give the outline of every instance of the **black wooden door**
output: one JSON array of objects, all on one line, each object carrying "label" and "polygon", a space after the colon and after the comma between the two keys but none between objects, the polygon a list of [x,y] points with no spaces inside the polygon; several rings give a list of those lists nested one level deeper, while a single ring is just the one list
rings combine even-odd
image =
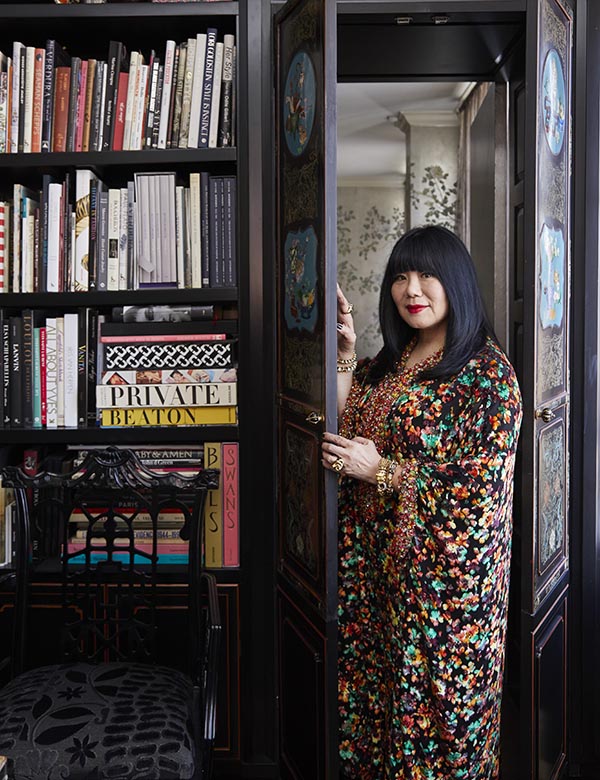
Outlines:
[{"label": "black wooden door", "polygon": [[520,379],[524,401],[524,416],[517,473],[514,545],[509,633],[508,680],[504,718],[509,717],[511,701],[518,710],[518,741],[506,742],[507,757],[519,743],[518,755],[507,778],[550,780],[560,777],[565,770],[567,746],[567,606],[569,569],[568,536],[569,493],[568,484],[569,446],[569,301],[571,254],[571,133],[572,11],[557,0],[527,0],[525,79],[510,85],[512,151],[509,175],[510,211],[509,238],[513,261],[510,284],[511,316],[510,352]]},{"label": "black wooden door", "polygon": [[336,243],[335,86],[336,78],[335,3],[331,0],[291,0],[275,15],[275,118],[277,213],[276,237],[277,341],[278,523],[277,604],[279,751],[281,777],[297,780],[326,780],[337,777],[337,486],[334,476],[322,468],[320,444],[323,430],[336,431]]}]

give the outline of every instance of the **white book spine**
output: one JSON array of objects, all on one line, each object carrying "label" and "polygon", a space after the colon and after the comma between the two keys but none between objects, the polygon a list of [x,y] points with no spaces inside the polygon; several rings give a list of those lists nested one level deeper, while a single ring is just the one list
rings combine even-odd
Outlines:
[{"label": "white book spine", "polygon": [[127,187],[120,188],[120,212],[119,259],[119,290],[127,290],[128,268],[128,191]]},{"label": "white book spine", "polygon": [[173,71],[175,52],[175,40],[167,40],[166,45],[163,78],[163,86],[161,98],[160,117],[157,148],[166,148],[166,140],[168,131],[169,119],[169,110],[171,99],[171,92],[174,84]]},{"label": "white book spine", "polygon": [[12,89],[11,122],[11,134],[10,149],[11,153],[18,153],[19,124],[19,103],[20,81],[20,59],[23,54],[24,46],[21,42],[13,42],[13,66]]},{"label": "white book spine", "polygon": [[135,124],[132,130],[132,141],[131,150],[142,150],[145,109],[145,99],[149,69],[148,65],[142,64],[139,68],[139,81],[138,88],[136,92],[137,104],[135,115]]},{"label": "white book spine", "polygon": [[48,237],[47,260],[47,292],[60,292],[59,270],[60,262],[60,226],[62,207],[62,185],[58,183],[50,183],[48,190]]},{"label": "white book spine", "polygon": [[215,48],[215,55],[211,107],[208,143],[208,148],[216,148],[218,136],[220,103],[224,52],[224,43],[217,42]]},{"label": "white book spine", "polygon": [[193,76],[188,138],[188,148],[198,148],[199,136],[200,114],[204,77],[204,65],[205,61],[207,37],[206,33],[201,33],[196,36],[196,47]]},{"label": "white book spine", "polygon": [[57,396],[58,392],[57,339],[57,325],[56,318],[46,318],[46,426],[50,429],[56,429],[58,425],[58,401]]},{"label": "white book spine", "polygon": [[121,191],[117,188],[110,188],[108,194],[108,249],[107,272],[107,290],[115,291],[119,289],[119,278],[120,274],[119,255],[120,224],[121,202]]},{"label": "white book spine", "polygon": [[132,51],[130,57],[130,61],[128,85],[126,103],[126,107],[124,127],[123,146],[123,151],[130,150],[132,125],[132,120],[134,113],[134,100],[136,81],[140,55],[137,51]]},{"label": "white book spine", "polygon": [[64,374],[64,317],[56,317],[56,350],[57,382],[57,426],[60,428],[64,427],[65,422],[64,409],[64,385],[65,387]]},{"label": "white book spine", "polygon": [[78,336],[78,313],[65,313],[64,318],[64,426],[69,428],[78,426],[77,406],[78,374],[77,358]]},{"label": "white book spine", "polygon": [[88,273],[89,265],[90,215],[90,184],[95,177],[93,171],[86,169],[77,169],[76,174],[76,181],[75,185],[76,195],[76,227],[75,248],[74,283],[76,291],[89,291],[89,277]]},{"label": "white book spine", "polygon": [[190,237],[191,259],[191,279],[193,288],[198,288],[202,287],[201,272],[201,216],[200,193],[200,173],[190,173]]}]

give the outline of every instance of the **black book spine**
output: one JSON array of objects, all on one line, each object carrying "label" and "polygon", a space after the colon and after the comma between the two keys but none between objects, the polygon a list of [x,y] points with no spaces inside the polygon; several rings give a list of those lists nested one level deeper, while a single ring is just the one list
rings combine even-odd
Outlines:
[{"label": "black book spine", "polygon": [[20,71],[19,84],[19,94],[18,98],[19,102],[19,114],[18,137],[18,152],[21,153],[24,151],[24,137],[25,103],[25,90],[26,86],[25,82],[26,76],[26,47],[21,49],[19,67]]},{"label": "black book spine", "polygon": [[113,148],[114,131],[119,73],[120,73],[125,56],[125,48],[122,42],[111,40],[109,44],[107,81],[106,90],[104,120],[104,128],[102,150],[106,151]]},{"label": "black book spine", "polygon": [[89,243],[88,266],[88,286],[90,290],[96,289],[96,263],[97,241],[98,215],[98,194],[99,180],[94,178],[90,184],[90,228]]},{"label": "black book spine", "polygon": [[63,184],[63,188],[62,209],[61,218],[63,222],[62,228],[63,238],[61,250],[62,256],[62,273],[61,282],[63,291],[71,291],[72,288],[71,283],[74,270],[71,263],[72,236],[71,223],[72,216],[71,199],[71,175],[68,170],[65,174],[65,180]]},{"label": "black book spine", "polygon": [[175,102],[175,96],[180,55],[180,46],[176,45],[174,53],[174,56],[172,68],[172,80],[169,107],[169,113],[167,127],[166,148],[171,148],[172,135],[173,131],[173,121]]},{"label": "black book spine", "polygon": [[212,97],[213,82],[217,33],[216,28],[207,28],[207,38],[204,71],[204,76],[200,112],[199,139],[198,144],[199,148],[207,148],[210,125],[210,117]]},{"label": "black book spine", "polygon": [[54,74],[56,45],[56,41],[50,39],[46,40],[45,55],[42,118],[42,132],[41,147],[42,151],[50,151],[51,147],[52,129],[53,98],[54,90]]},{"label": "black book spine", "polygon": [[224,285],[227,287],[237,287],[237,244],[236,239],[237,227],[236,222],[237,207],[236,199],[237,195],[236,176],[229,176],[223,178],[224,184],[224,250],[225,272]]},{"label": "black book spine", "polygon": [[156,101],[158,85],[160,62],[160,58],[155,57],[153,60],[149,80],[149,91],[148,110],[146,114],[146,123],[144,131],[144,137],[143,148],[149,148],[152,146],[152,142],[154,122],[154,117],[156,109]]},{"label": "black book spine", "polygon": [[218,222],[219,203],[218,184],[219,180],[218,177],[210,176],[209,181],[209,264],[210,287],[221,287],[220,279],[218,258],[219,254],[220,232]]},{"label": "black book spine", "polygon": [[11,423],[10,404],[10,368],[11,346],[11,328],[10,319],[5,312],[2,317],[1,326],[2,350],[2,383],[0,390],[2,397],[2,426],[9,427]]},{"label": "black book spine", "polygon": [[11,422],[12,427],[23,428],[23,397],[22,390],[23,386],[22,365],[22,341],[23,325],[22,318],[18,316],[12,316],[10,319],[10,400]]},{"label": "black book spine", "polygon": [[23,415],[23,427],[29,429],[33,428],[33,323],[33,309],[24,309],[22,315],[22,345],[21,350],[23,403],[22,409]]},{"label": "black book spine", "polygon": [[4,359],[4,323],[6,315],[4,310],[0,309],[0,391],[0,429],[5,426],[4,414],[5,410],[4,387],[4,374],[8,369],[8,364]]},{"label": "black book spine", "polygon": [[100,126],[100,122],[102,102],[102,89],[104,73],[104,61],[98,61],[96,65],[96,72],[94,84],[94,90],[92,108],[92,115],[90,127],[90,151],[99,151]]},{"label": "black book spine", "polygon": [[95,425],[97,417],[96,400],[97,368],[98,323],[98,310],[89,310],[86,350],[87,376],[87,385],[86,404],[87,418],[83,425]]}]

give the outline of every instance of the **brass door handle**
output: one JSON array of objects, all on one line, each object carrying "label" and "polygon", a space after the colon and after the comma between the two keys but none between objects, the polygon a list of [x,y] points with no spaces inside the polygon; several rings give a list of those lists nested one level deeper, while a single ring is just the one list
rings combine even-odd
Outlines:
[{"label": "brass door handle", "polygon": [[324,421],[324,415],[318,413],[313,411],[306,416],[306,422],[316,425]]},{"label": "brass door handle", "polygon": [[537,409],[535,412],[535,418],[540,419],[544,422],[549,422],[555,418],[555,414],[550,408],[546,407],[541,409]]}]

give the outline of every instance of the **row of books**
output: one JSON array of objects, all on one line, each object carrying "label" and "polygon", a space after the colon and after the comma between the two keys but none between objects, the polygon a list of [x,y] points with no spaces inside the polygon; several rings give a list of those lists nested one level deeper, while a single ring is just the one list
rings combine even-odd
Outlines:
[{"label": "row of books", "polygon": [[214,176],[204,172],[190,172],[188,185],[178,183],[174,172],[134,173],[134,180],[123,187],[109,187],[91,169],[76,169],[74,182],[69,172],[61,182],[50,174],[43,174],[41,190],[33,190],[20,184],[13,184],[13,200],[0,201],[0,292],[116,291],[154,287],[189,288],[237,286],[236,197],[236,176]]},{"label": "row of books", "polygon": [[[239,536],[239,454],[237,442],[215,442],[185,449],[160,445],[140,445],[132,447],[143,464],[159,472],[195,473],[199,468],[219,469],[219,488],[208,491],[204,514],[204,537],[203,564],[208,568],[236,567],[240,565]],[[180,535],[184,515],[176,512],[160,514],[157,530],[157,551],[159,563],[188,563],[188,544]],[[76,553],[86,545],[87,521],[84,516],[72,516],[70,539],[68,549],[69,553]],[[140,515],[135,519],[134,542],[136,548],[146,553],[152,552],[151,526],[148,519]],[[89,450],[80,448],[77,444],[68,447],[78,452],[73,465],[82,461]],[[102,547],[101,530],[97,530],[98,548]],[[76,564],[78,560],[76,555],[72,560]]]},{"label": "row of books", "polygon": [[153,49],[147,58],[139,51],[128,52],[122,41],[110,40],[106,60],[71,56],[55,39],[48,39],[44,48],[13,41],[11,55],[0,51],[0,153],[107,151],[178,148],[211,148],[232,146],[235,142],[235,36],[228,34],[218,41],[218,30],[212,27],[179,43],[168,39],[159,55]]},{"label": "row of books", "polygon": [[[227,568],[240,566],[239,529],[239,455],[237,442],[207,442],[202,445],[185,448],[172,447],[159,444],[131,445],[142,463],[155,471],[191,474],[202,468],[214,468],[220,471],[218,488],[208,492],[204,512],[203,565],[209,568]],[[189,558],[189,544],[181,536],[184,519],[183,514],[174,510],[161,512],[158,521],[156,539],[156,549],[159,564],[186,564]],[[66,452],[54,453],[48,461],[42,462],[37,448],[24,451],[23,468],[28,474],[35,474],[41,467],[63,473],[76,469],[90,449],[84,449],[79,445],[69,445]],[[0,569],[14,564],[14,537],[15,507],[13,490],[2,487],[0,482]],[[49,517],[47,522],[34,524],[34,532],[41,533],[42,537],[33,540],[35,558],[58,555],[62,541],[60,527]],[[70,517],[67,551],[71,556],[70,562],[77,564],[80,560],[77,554],[86,547],[89,525],[84,513],[76,511]],[[149,518],[140,513],[133,519],[133,536],[135,549],[147,554],[152,552],[152,528]],[[100,522],[93,530],[92,546],[97,548],[97,557],[106,556]],[[121,512],[127,517],[127,506],[121,508]],[[36,501],[36,495],[29,495],[29,501]]]},{"label": "row of books", "polygon": [[7,428],[46,429],[85,427],[99,425],[105,427],[218,425],[237,424],[237,376],[233,353],[235,322],[145,322],[125,323],[107,321],[106,315],[88,307],[59,316],[46,316],[43,311],[27,309],[19,316],[0,310],[0,330],[2,353],[0,365],[0,426]]}]

